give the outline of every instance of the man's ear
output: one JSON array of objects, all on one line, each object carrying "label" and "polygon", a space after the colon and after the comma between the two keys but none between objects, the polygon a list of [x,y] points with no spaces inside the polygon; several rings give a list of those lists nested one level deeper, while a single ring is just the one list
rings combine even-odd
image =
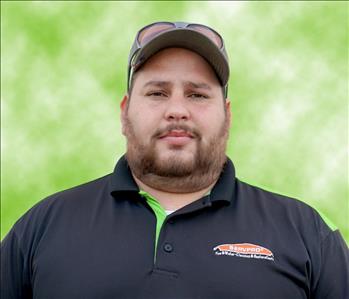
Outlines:
[{"label": "man's ear", "polygon": [[231,99],[227,98],[224,105],[225,105],[226,113],[227,118],[229,123],[229,127],[231,127],[232,121],[232,113],[230,107],[230,100]]},{"label": "man's ear", "polygon": [[121,113],[120,117],[122,128],[122,133],[125,137],[125,134],[126,120],[127,114],[129,97],[126,93],[126,95],[124,95],[123,99],[120,104]]}]

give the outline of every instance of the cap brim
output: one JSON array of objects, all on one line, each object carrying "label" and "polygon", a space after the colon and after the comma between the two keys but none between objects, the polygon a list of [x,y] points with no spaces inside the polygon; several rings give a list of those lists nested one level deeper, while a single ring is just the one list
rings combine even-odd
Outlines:
[{"label": "cap brim", "polygon": [[143,46],[137,54],[133,62],[137,69],[138,68],[153,55],[165,48],[174,47],[186,48],[197,53],[205,59],[209,63],[216,73],[223,87],[227,84],[229,76],[229,67],[227,59],[221,51],[211,40],[201,33],[191,30],[178,28],[173,30],[162,33]]}]

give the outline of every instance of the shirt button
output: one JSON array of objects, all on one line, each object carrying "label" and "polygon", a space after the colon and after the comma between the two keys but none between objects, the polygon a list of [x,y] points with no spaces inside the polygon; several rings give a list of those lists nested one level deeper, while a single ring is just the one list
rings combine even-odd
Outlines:
[{"label": "shirt button", "polygon": [[173,246],[171,244],[167,243],[165,243],[163,248],[164,248],[165,251],[169,253],[173,251]]}]

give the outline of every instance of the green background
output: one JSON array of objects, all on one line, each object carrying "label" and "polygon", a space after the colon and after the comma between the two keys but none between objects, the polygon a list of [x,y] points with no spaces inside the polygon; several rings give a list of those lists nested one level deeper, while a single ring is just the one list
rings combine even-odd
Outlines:
[{"label": "green background", "polygon": [[1,1],[1,118],[2,131],[1,198],[1,239],[18,218],[38,201],[51,194],[99,177],[111,172],[117,160],[125,151],[125,141],[120,131],[119,104],[125,92],[127,57],[135,34],[142,25],[159,20],[177,20],[204,23],[217,29],[224,36],[231,65],[229,92],[232,103],[233,121],[227,154],[233,159],[240,179],[273,191],[301,199],[327,215],[340,229],[347,242],[349,242],[348,216],[348,52],[348,4],[344,2],[274,2],[200,2],[196,1],[158,2],[7,2]]}]

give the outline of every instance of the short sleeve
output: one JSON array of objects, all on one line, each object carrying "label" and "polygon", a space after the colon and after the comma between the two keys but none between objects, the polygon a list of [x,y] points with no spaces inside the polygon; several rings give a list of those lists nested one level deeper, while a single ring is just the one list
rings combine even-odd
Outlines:
[{"label": "short sleeve", "polygon": [[1,243],[1,299],[12,299],[19,298],[23,299],[32,298],[32,293],[30,283],[30,272],[26,260],[20,247],[20,243],[19,241],[13,228],[4,239]]},{"label": "short sleeve", "polygon": [[321,247],[321,257],[317,268],[319,272],[317,276],[318,278],[313,284],[312,288],[314,296],[311,298],[322,299],[349,299],[349,252],[348,247],[338,230],[335,231],[331,231],[322,242]]}]

